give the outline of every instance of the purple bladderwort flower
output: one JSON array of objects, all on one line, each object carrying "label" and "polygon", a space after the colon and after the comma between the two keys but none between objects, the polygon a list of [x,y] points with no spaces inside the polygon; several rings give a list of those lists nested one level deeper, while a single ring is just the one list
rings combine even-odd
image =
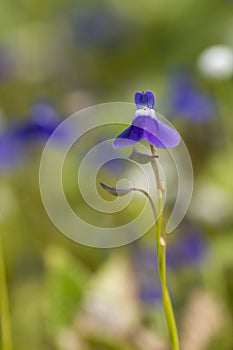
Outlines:
[{"label": "purple bladderwort flower", "polygon": [[136,143],[145,140],[156,147],[163,148],[170,148],[174,147],[178,145],[180,141],[180,135],[176,130],[160,121],[158,119],[154,110],[155,101],[155,97],[152,91],[146,91],[145,93],[137,92],[134,98],[137,109],[132,123],[130,127],[123,131],[115,140],[113,144],[114,148],[121,148],[134,145]]},{"label": "purple bladderwort flower", "polygon": [[123,160],[119,158],[118,159],[114,159],[110,160],[107,162],[102,166],[104,171],[105,171],[112,176],[121,174],[125,171],[126,167],[126,161]]},{"label": "purple bladderwort flower", "polygon": [[167,263],[171,270],[172,269],[190,267],[198,265],[202,260],[206,252],[207,244],[206,240],[203,234],[199,230],[192,226],[186,226],[186,224],[180,233],[179,239],[167,248]]},{"label": "purple bladderwort flower", "polygon": [[[61,119],[58,115],[53,106],[46,102],[41,102],[34,105],[30,111],[29,116],[26,120],[6,128],[0,135],[0,171],[11,169],[20,164],[24,161],[28,153],[30,147],[32,147],[39,143],[45,143],[49,137],[61,122]],[[58,135],[59,140],[60,139],[64,138],[64,135]]]},{"label": "purple bladderwort flower", "polygon": [[10,128],[8,132],[9,135],[16,140],[20,141],[24,144],[31,142],[35,143],[39,141],[45,142],[48,138],[54,131],[61,122],[61,119],[53,106],[47,102],[39,102],[33,105],[26,120],[19,123]]},{"label": "purple bladderwort flower", "polygon": [[13,168],[22,162],[24,157],[23,156],[23,151],[21,143],[16,139],[9,133],[7,132],[3,132],[0,136],[0,172],[9,170]]},{"label": "purple bladderwort flower", "polygon": [[171,85],[171,90],[169,100],[169,113],[175,117],[184,119],[189,120],[195,122],[204,122],[208,121],[212,119],[216,116],[217,112],[217,107],[216,102],[211,94],[200,91],[196,85],[194,80],[189,71],[183,70],[174,74],[172,78]]},{"label": "purple bladderwort flower", "polygon": [[47,140],[48,138],[54,131],[62,121],[60,117],[55,109],[50,103],[46,102],[38,102],[32,106],[28,119],[24,122],[15,127],[13,131],[14,136],[20,139],[25,142],[38,142],[36,141],[42,142]]}]

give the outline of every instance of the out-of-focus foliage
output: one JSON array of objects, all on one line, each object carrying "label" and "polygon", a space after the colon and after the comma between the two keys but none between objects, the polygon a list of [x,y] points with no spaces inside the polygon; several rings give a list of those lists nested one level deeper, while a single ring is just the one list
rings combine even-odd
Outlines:
[{"label": "out-of-focus foliage", "polygon": [[[193,164],[195,179],[193,198],[185,220],[168,239],[168,277],[182,344],[185,350],[232,350],[233,298],[233,164],[232,160],[233,142],[233,58],[233,2],[229,0],[177,1],[146,0],[141,4],[134,1],[83,1],[79,0],[17,1],[0,0],[0,228],[8,283],[14,350],[79,350],[100,349],[119,350],[168,349],[167,336],[160,299],[160,293],[154,248],[155,244],[153,230],[136,242],[124,247],[105,250],[81,246],[64,237],[48,219],[40,198],[38,172],[41,154],[46,140],[60,122],[74,112],[93,104],[114,101],[132,102],[134,91],[153,90],[157,98],[157,110],[171,121],[180,132],[189,150]],[[64,185],[67,197],[74,211],[78,211],[83,218],[90,218],[94,224],[100,223],[97,213],[85,205],[77,185],[77,175],[75,166],[97,140],[116,136],[121,130],[117,127],[100,134],[93,134],[74,145],[72,155],[65,164]],[[127,164],[115,161],[106,165],[98,174],[98,180],[113,186],[122,177],[127,178]],[[108,215],[101,222],[102,226],[119,224],[136,215],[143,204],[136,198],[128,212],[118,216]],[[227,58],[218,50],[217,61],[212,49],[206,57],[210,59],[207,72],[200,57],[203,51],[217,45],[232,53]],[[65,142],[68,131],[57,142]]]}]

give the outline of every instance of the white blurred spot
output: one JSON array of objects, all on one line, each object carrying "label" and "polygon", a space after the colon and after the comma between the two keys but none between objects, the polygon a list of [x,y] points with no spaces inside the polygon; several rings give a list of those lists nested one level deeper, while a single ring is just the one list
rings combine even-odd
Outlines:
[{"label": "white blurred spot", "polygon": [[84,298],[84,311],[78,315],[77,324],[78,329],[83,333],[101,333],[104,329],[105,334],[125,335],[128,334],[138,325],[140,317],[140,311],[137,299],[137,289],[133,276],[130,263],[125,255],[116,254],[111,256],[107,262],[91,281]]},{"label": "white blurred spot", "polygon": [[181,330],[180,334],[181,340],[181,348],[187,350],[204,350],[208,348],[211,341],[213,339],[220,333],[224,326],[229,320],[228,315],[224,306],[220,300],[219,300],[213,295],[203,290],[195,290],[192,294],[188,304],[184,313],[181,320]]},{"label": "white blurred spot", "polygon": [[200,55],[197,63],[198,67],[202,74],[210,78],[215,79],[225,79],[230,78],[233,74],[233,49],[227,46],[221,45],[217,45],[206,49]]}]

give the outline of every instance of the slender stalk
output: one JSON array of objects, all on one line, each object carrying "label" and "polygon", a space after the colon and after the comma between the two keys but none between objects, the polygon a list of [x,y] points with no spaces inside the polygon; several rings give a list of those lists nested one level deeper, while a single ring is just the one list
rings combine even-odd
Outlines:
[{"label": "slender stalk", "polygon": [[[152,198],[145,190],[137,188],[132,188],[133,191],[141,192],[143,194],[147,197],[151,206],[154,218],[155,223],[156,223],[158,218],[157,216],[157,212]],[[156,237],[158,237],[158,242],[156,244],[158,247],[159,248],[161,243],[161,245],[164,245],[164,240],[162,236],[157,235]]]},{"label": "slender stalk", "polygon": [[[153,158],[152,162],[151,162],[155,177],[158,193],[158,214],[159,216],[157,222],[156,242],[157,252],[158,265],[159,273],[161,284],[162,296],[163,304],[167,326],[172,347],[172,350],[180,350],[179,341],[177,329],[172,305],[169,293],[167,286],[166,267],[166,234],[164,225],[163,202],[163,187],[160,178],[156,158]],[[153,146],[154,145],[150,145],[152,155],[155,155],[155,150]]]},{"label": "slender stalk", "polygon": [[4,258],[3,253],[1,241],[1,235],[0,238],[0,312],[1,328],[2,350],[12,350],[13,348],[12,344],[11,327],[10,322],[9,303],[7,285],[6,275],[5,270]]},{"label": "slender stalk", "polygon": [[153,200],[149,194],[145,190],[137,188],[134,188],[131,190],[135,191],[140,192],[145,195],[148,199],[152,209],[153,215],[156,223],[157,219],[157,214],[155,206]]}]

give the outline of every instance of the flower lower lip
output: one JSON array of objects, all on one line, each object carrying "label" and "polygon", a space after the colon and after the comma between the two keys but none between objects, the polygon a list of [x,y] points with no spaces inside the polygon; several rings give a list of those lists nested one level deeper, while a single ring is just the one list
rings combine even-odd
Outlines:
[{"label": "flower lower lip", "polygon": [[174,147],[178,145],[180,141],[180,137],[177,131],[165,124],[160,121],[148,116],[137,116],[133,121],[132,125],[117,137],[113,144],[115,148],[121,148],[131,146],[136,143],[144,139],[155,146],[161,148],[170,148]]}]

